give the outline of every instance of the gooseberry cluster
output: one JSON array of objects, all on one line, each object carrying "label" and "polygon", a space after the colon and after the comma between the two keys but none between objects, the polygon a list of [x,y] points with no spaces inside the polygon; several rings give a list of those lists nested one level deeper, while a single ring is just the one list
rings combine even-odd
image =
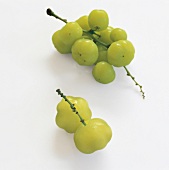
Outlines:
[{"label": "gooseberry cluster", "polygon": [[[134,78],[126,67],[126,66],[130,64],[134,57],[135,49],[132,43],[127,39],[127,35],[126,31],[120,28],[114,28],[109,25],[109,21],[108,14],[103,10],[93,10],[87,15],[82,16],[75,21],[69,22],[55,14],[51,9],[47,9],[47,14],[56,18],[64,22],[65,24],[63,27],[55,32],[52,37],[52,41],[55,48],[62,54],[66,54],[71,53],[72,57],[79,65],[86,66],[93,66],[92,74],[95,80],[100,83],[105,84],[111,83],[115,78],[116,74],[115,73],[114,67],[123,67],[126,72],[140,89],[143,99],[145,96],[142,87]],[[59,127],[70,133],[74,133],[74,142],[79,151],[83,153],[89,154],[104,148],[112,138],[112,131],[109,125],[103,119],[99,118],[92,118],[92,113],[86,100],[80,97],[66,96],[58,89],[57,92],[63,99],[59,102],[57,106],[56,123]]]},{"label": "gooseberry cluster", "polygon": [[77,149],[83,153],[88,154],[92,153],[98,150],[104,149],[110,140],[111,140],[112,136],[112,131],[110,127],[103,119],[99,118],[90,118],[92,117],[92,113],[90,109],[86,100],[80,97],[66,96],[59,90],[61,89],[57,89],[56,91],[63,99],[58,103],[57,108],[56,123],[59,127],[63,129],[69,133],[74,133],[74,142]]},{"label": "gooseberry cluster", "polygon": [[126,66],[130,64],[134,57],[135,49],[131,41],[127,40],[127,35],[126,31],[120,28],[114,28],[109,25],[109,19],[108,15],[105,10],[96,10],[98,9],[93,10],[87,15],[82,16],[75,21],[69,22],[65,19],[63,19],[55,14],[51,9],[47,9],[47,14],[56,18],[66,23],[60,30],[58,30],[53,34],[52,39],[53,44],[57,50],[59,52],[63,54],[71,53],[73,58],[79,65],[86,66],[93,66],[92,74],[95,80],[100,83],[107,84],[111,82],[115,79],[116,74],[115,73],[114,67],[124,67],[127,73],[127,75],[131,77],[137,86],[138,85],[140,87],[140,91],[142,94],[143,98],[145,97],[144,93],[142,89],[142,86],[137,83],[126,67]]}]

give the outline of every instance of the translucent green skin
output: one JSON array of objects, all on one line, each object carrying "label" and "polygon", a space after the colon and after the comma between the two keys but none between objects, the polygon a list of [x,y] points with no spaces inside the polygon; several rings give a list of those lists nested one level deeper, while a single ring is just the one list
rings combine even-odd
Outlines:
[{"label": "translucent green skin", "polygon": [[100,34],[100,38],[98,38],[99,40],[100,41],[108,45],[112,43],[113,42],[111,38],[110,37],[111,31],[112,33],[113,28],[109,26],[110,27],[108,27],[104,30],[99,32]]},{"label": "translucent green skin", "polygon": [[91,29],[95,31],[100,31],[106,29],[108,26],[109,22],[108,13],[107,15],[106,11],[102,10],[95,10],[91,11],[88,17],[88,22]]},{"label": "translucent green skin", "polygon": [[70,22],[68,23],[61,29],[60,33],[60,37],[63,42],[67,45],[70,46],[70,45],[72,46],[74,42],[82,36],[83,32],[82,28],[80,26],[77,22]]},{"label": "translucent green skin", "polygon": [[99,51],[103,51],[107,50],[107,47],[106,47],[98,42],[96,42],[96,44],[98,48]]},{"label": "translucent green skin", "polygon": [[112,131],[109,125],[103,120],[99,118],[94,118],[88,121],[86,126],[82,125],[78,128],[74,135],[74,141],[76,146],[79,151],[86,154],[90,154],[98,150],[100,150],[106,147],[106,146],[111,139],[112,137]]},{"label": "translucent green skin", "polygon": [[101,61],[106,61],[107,63],[107,48],[105,46],[98,44],[97,43],[98,51],[98,58],[95,64],[96,64]]},{"label": "translucent green skin", "polygon": [[97,59],[96,64],[99,62],[103,61],[107,62],[107,50],[103,50],[105,51],[99,51],[98,61]]},{"label": "translucent green skin", "polygon": [[60,52],[62,54],[64,54],[71,53],[71,49],[72,45],[66,45],[61,38],[60,35],[61,30],[56,31],[53,35],[52,38],[52,40],[53,44],[59,53]]},{"label": "translucent green skin", "polygon": [[112,65],[116,67],[120,67],[128,65],[132,61],[134,57],[135,51],[134,47],[130,41],[126,40],[118,40],[120,41],[113,42],[108,49],[107,56],[108,62]]},{"label": "translucent green skin", "polygon": [[72,48],[71,52],[72,50],[72,56],[75,61],[80,65],[88,66],[92,65],[97,61],[98,57],[98,50],[97,46],[92,40],[86,39],[80,39],[78,40],[73,44]]},{"label": "translucent green skin", "polygon": [[71,48],[74,42],[78,39],[82,37],[83,31],[81,27],[80,27],[78,23],[74,22],[70,22],[66,24],[62,29],[55,32],[52,37],[52,41],[54,45],[58,52],[62,53],[63,54],[71,53]]},{"label": "translucent green skin", "polygon": [[110,34],[110,39],[113,41],[123,40],[127,40],[127,35],[126,31],[120,28],[116,28],[112,30]]},{"label": "translucent green skin", "polygon": [[92,71],[92,74],[96,81],[103,84],[107,84],[111,82],[115,79],[115,72],[112,66],[112,65],[109,64],[109,63],[102,61],[100,62],[98,62],[94,67]]},{"label": "translucent green skin", "polygon": [[[63,129],[69,133],[75,133],[75,132],[77,129],[82,123],[81,123],[79,118],[77,114],[71,110],[70,105],[63,99],[59,102],[56,109],[57,109],[57,114],[55,119],[56,123],[59,127]],[[85,121],[91,119],[92,113],[90,109],[86,100],[80,97],[77,97],[67,96],[67,98],[70,102],[74,104],[79,113]]]},{"label": "translucent green skin", "polygon": [[89,31],[91,28],[89,26],[88,21],[88,17],[89,16],[86,15],[82,16],[78,19],[76,21],[81,27],[83,30]]}]

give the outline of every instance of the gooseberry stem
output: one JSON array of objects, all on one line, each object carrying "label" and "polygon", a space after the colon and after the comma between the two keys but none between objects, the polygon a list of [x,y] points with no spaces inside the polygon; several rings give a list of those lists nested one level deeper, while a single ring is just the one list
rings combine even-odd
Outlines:
[{"label": "gooseberry stem", "polygon": [[67,98],[61,91],[62,90],[58,89],[56,91],[58,94],[59,95],[69,104],[71,109],[72,109],[72,111],[76,113],[80,119],[80,123],[81,121],[83,125],[86,126],[86,124],[84,120],[76,109],[74,105],[74,104],[71,103]]},{"label": "gooseberry stem", "polygon": [[[98,36],[101,36],[98,34],[93,30],[88,30],[90,31],[84,30],[83,29],[83,33],[85,33],[89,35],[94,41],[99,43],[107,48],[109,48],[110,45],[108,45],[100,41],[93,36],[94,34]],[[143,99],[145,98],[145,94],[142,89],[142,86],[135,80],[135,76],[134,78],[125,66],[123,66],[127,73],[127,76],[130,76],[133,81],[134,81],[136,86],[139,86],[140,90],[140,91],[142,94]],[[46,12],[49,16],[53,16],[53,17],[62,21],[65,23],[69,23],[68,22],[67,20],[62,18],[57,15],[49,8],[48,8]],[[59,89],[57,91],[61,96],[62,97],[69,103],[72,109],[74,111],[73,109],[75,109],[75,113],[76,112],[76,108],[75,108],[73,104],[71,104],[69,100],[66,98],[63,97],[67,97],[62,94],[64,93],[61,93]],[[84,125],[85,125],[85,122],[84,121],[78,113],[78,115],[79,117]]]},{"label": "gooseberry stem", "polygon": [[64,22],[65,23],[67,23],[67,20],[62,18],[57,15],[49,8],[46,10],[46,13],[50,16],[56,17],[55,18],[60,20]]},{"label": "gooseberry stem", "polygon": [[98,36],[99,37],[101,37],[101,35],[100,35],[93,30],[92,29],[88,31],[90,34],[94,34]]},{"label": "gooseberry stem", "polygon": [[[68,21],[67,20],[62,18],[57,15],[49,8],[46,10],[47,15],[52,16],[55,18],[60,20],[64,22],[64,23],[68,23]],[[94,34],[98,36],[101,36],[98,34],[94,32],[96,31],[92,30],[88,30],[90,31],[83,30],[83,33],[86,33],[91,35],[94,41],[96,41],[102,45],[107,46],[105,47],[109,47],[107,45],[103,43],[96,39],[93,35]]]},{"label": "gooseberry stem", "polygon": [[143,99],[145,99],[145,94],[142,89],[142,86],[135,80],[135,76],[134,78],[129,71],[126,67],[127,66],[123,66],[127,73],[127,76],[131,77],[131,78],[135,83],[136,86],[139,86],[140,90],[140,91],[142,94]]},{"label": "gooseberry stem", "polygon": [[85,33],[89,35],[89,37],[90,35],[92,39],[96,42],[97,42],[102,45],[108,48],[110,46],[100,41],[93,36],[94,34],[100,37],[100,35],[96,33],[92,30],[86,31],[88,30],[83,30],[83,33]]}]

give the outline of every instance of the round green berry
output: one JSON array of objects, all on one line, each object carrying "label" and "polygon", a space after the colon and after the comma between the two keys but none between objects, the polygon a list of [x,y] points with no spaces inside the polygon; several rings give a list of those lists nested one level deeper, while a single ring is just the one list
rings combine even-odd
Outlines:
[{"label": "round green berry", "polygon": [[103,84],[107,84],[111,82],[115,79],[115,72],[112,66],[112,65],[109,64],[109,63],[102,61],[100,62],[98,62],[94,67],[92,72],[93,76],[95,79],[97,81]]}]

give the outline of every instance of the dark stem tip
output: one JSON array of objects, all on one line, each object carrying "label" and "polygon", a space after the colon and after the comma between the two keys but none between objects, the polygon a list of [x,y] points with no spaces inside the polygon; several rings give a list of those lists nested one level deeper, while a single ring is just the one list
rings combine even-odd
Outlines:
[{"label": "dark stem tip", "polygon": [[60,89],[57,89],[56,92],[59,93],[61,92]]},{"label": "dark stem tip", "polygon": [[52,11],[49,7],[46,11],[46,13],[50,16],[51,16],[53,12]]}]

